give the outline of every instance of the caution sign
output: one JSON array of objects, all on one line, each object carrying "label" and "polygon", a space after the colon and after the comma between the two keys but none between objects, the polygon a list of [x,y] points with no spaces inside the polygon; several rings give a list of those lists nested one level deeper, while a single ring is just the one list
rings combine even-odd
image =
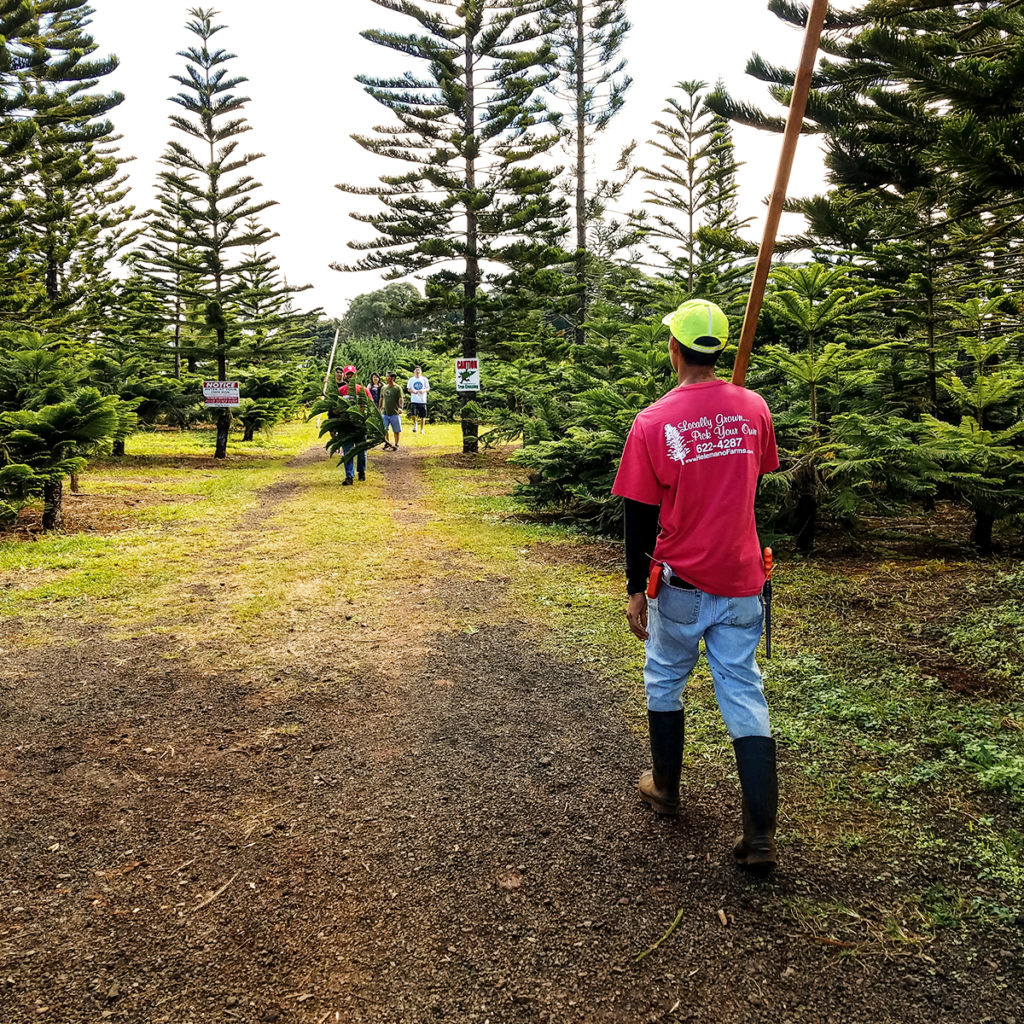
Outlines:
[{"label": "caution sign", "polygon": [[481,390],[480,362],[478,358],[456,358],[455,362],[456,392],[477,392]]},{"label": "caution sign", "polygon": [[236,407],[240,406],[239,381],[203,381],[203,389],[204,403],[206,407]]}]

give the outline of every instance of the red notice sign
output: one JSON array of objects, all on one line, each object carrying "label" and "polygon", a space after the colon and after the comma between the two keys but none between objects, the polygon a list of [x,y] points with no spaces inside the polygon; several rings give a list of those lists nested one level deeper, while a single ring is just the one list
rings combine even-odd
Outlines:
[{"label": "red notice sign", "polygon": [[203,381],[203,389],[204,403],[206,407],[238,407],[240,403],[239,382],[235,381],[215,381]]}]

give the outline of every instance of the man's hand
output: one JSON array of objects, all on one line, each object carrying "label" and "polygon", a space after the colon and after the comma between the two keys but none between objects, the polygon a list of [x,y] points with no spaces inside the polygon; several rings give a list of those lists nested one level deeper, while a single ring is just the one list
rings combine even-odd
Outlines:
[{"label": "man's hand", "polygon": [[650,637],[647,631],[648,613],[647,596],[643,591],[629,596],[625,614],[631,631],[640,639],[645,641]]}]

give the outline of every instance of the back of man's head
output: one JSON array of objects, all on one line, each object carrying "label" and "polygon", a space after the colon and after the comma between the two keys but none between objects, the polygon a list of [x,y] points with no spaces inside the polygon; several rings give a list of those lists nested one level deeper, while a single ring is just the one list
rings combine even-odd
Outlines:
[{"label": "back of man's head", "polygon": [[[711,352],[698,351],[687,346],[680,345],[679,347],[684,363],[691,366],[715,366],[721,354],[722,350]],[[716,339],[708,337],[696,339],[697,343],[709,346],[715,343]]]}]

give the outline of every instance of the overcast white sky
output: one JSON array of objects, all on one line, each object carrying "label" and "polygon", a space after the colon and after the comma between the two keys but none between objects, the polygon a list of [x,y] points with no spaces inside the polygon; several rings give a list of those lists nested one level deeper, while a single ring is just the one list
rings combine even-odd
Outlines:
[{"label": "overcast white sky", "polygon": [[[399,70],[416,65],[360,38],[362,28],[414,24],[363,0],[222,0],[214,5],[226,27],[216,39],[238,57],[231,69],[249,79],[243,90],[252,100],[244,112],[253,128],[242,141],[247,150],[266,154],[252,170],[278,204],[263,216],[279,236],[273,249],[290,281],[315,286],[299,299],[304,306],[321,305],[329,315],[342,315],[351,297],[379,286],[379,278],[369,273],[340,273],[329,268],[331,260],[347,261],[354,255],[345,242],[367,230],[347,216],[360,205],[374,202],[335,190],[336,182],[372,184],[391,162],[365,153],[349,136],[387,119],[387,111],[368,97],[354,80],[354,74]],[[784,25],[767,10],[767,0],[631,0],[627,5],[633,28],[624,52],[634,82],[625,106],[608,131],[603,147],[611,166],[621,144],[632,138],[646,140],[676,82],[684,79],[723,80],[734,95],[766,104],[766,87],[743,74],[746,60],[756,50],[773,63],[796,66],[802,33]],[[92,0],[95,11],[91,29],[102,53],[114,52],[121,67],[103,83],[126,94],[125,102],[113,112],[124,152],[137,158],[129,167],[133,202],[141,211],[151,205],[158,161],[173,131],[166,120],[173,109],[167,98],[178,89],[168,76],[182,72],[184,61],[175,54],[192,41],[184,26],[191,3],[175,0]],[[773,181],[781,137],[736,126],[735,141],[740,161],[741,215],[763,216],[763,201]],[[791,196],[821,190],[822,162],[813,139],[802,138],[789,187]],[[640,161],[653,161],[656,155],[640,146]],[[748,232],[759,240],[761,219]]]}]

